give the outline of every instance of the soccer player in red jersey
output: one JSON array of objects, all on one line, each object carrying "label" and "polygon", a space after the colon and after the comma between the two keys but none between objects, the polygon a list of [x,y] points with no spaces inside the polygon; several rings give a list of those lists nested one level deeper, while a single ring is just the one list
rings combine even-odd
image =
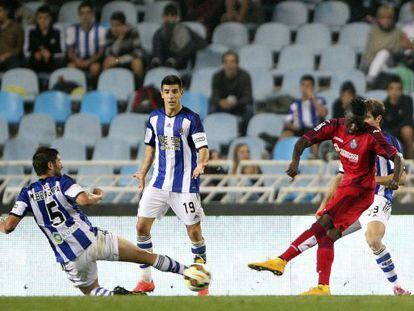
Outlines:
[{"label": "soccer player in red jersey", "polygon": [[393,179],[390,180],[387,187],[393,190],[398,189],[399,181],[403,168],[403,158],[396,148],[389,144],[380,130],[364,122],[366,115],[366,106],[364,100],[356,97],[351,103],[345,114],[345,118],[327,120],[308,132],[299,139],[295,146],[290,164],[286,173],[293,178],[297,175],[301,155],[304,149],[325,140],[332,140],[334,146],[340,157],[344,170],[344,175],[341,183],[324,210],[322,216],[307,230],[300,235],[289,247],[285,252],[278,257],[264,262],[252,263],[248,265],[252,269],[260,271],[270,271],[277,275],[282,275],[285,267],[288,262],[309,248],[309,241],[316,238],[318,244],[317,257],[317,269],[319,276],[318,286],[302,294],[307,295],[330,295],[329,281],[334,255],[334,242],[340,237],[342,232],[358,219],[361,214],[370,206],[373,201],[375,189],[375,163],[376,155],[393,160],[395,166]]}]

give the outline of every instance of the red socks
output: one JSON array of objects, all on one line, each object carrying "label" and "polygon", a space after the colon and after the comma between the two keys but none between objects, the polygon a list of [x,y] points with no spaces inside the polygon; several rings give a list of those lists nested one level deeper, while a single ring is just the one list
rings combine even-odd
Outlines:
[{"label": "red socks", "polygon": [[319,280],[318,284],[329,285],[329,281],[330,277],[332,264],[334,259],[334,241],[329,237],[325,235],[318,241],[317,260],[317,271],[319,275]]}]

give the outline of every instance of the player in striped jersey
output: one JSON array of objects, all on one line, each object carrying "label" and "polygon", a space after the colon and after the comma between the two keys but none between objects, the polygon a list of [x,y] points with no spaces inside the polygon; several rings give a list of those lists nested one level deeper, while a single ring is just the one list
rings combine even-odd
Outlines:
[{"label": "player in striped jersey", "polygon": [[123,295],[132,293],[121,287],[117,287],[112,291],[105,289],[99,285],[97,271],[97,260],[130,262],[150,265],[161,271],[183,274],[185,266],[169,257],[150,253],[139,248],[130,242],[109,232],[101,230],[93,226],[79,206],[99,204],[104,194],[101,189],[94,189],[92,194],[88,193],[69,176],[61,174],[62,164],[58,151],[50,148],[40,147],[33,156],[33,167],[39,179],[22,189],[7,219],[0,221],[0,232],[8,234],[14,230],[24,216],[29,212],[33,213],[34,219],[40,229],[47,238],[57,260],[62,266],[70,281],[86,295],[107,296],[119,294]]},{"label": "player in striped jersey", "polygon": [[[365,230],[366,240],[369,246],[372,250],[376,259],[377,264],[384,273],[387,279],[393,285],[393,291],[395,295],[410,295],[410,292],[402,288],[399,283],[397,274],[390,254],[382,242],[382,239],[385,233],[387,224],[391,214],[393,195],[393,190],[386,187],[387,183],[393,176],[394,163],[380,156],[376,156],[376,180],[377,184],[376,186],[374,200],[372,204],[361,216],[355,223],[342,233],[342,237],[357,231],[363,227]],[[383,102],[371,99],[366,100],[367,108],[367,115],[366,122],[379,129],[385,113],[385,108]],[[332,182],[328,191],[316,214],[319,218],[326,205],[341,182],[344,172],[342,165],[340,165],[339,172]],[[388,133],[384,133],[387,140],[401,153],[401,146],[397,139]],[[404,185],[407,173],[403,172],[399,183]],[[309,248],[317,244],[316,237],[309,242]]]},{"label": "player in striped jersey", "polygon": [[[156,218],[160,219],[167,211],[170,206],[177,216],[187,226],[187,232],[192,244],[191,250],[195,262],[206,263],[206,247],[202,234],[200,222],[204,215],[199,196],[199,176],[204,172],[209,156],[207,140],[199,115],[187,108],[182,106],[181,101],[183,91],[181,79],[173,74],[163,79],[161,85],[161,95],[164,101],[164,108],[155,110],[150,114],[145,137],[146,148],[144,158],[140,170],[133,176],[138,179],[139,192],[143,191],[138,210],[137,233],[137,245],[141,248],[151,251],[153,246],[150,233],[153,222]],[[148,292],[153,291],[155,287],[152,279],[150,267],[146,265],[141,265],[141,278],[134,290]],[[148,186],[144,189],[146,176],[152,164],[154,164],[153,174]],[[207,289],[198,293],[202,295],[207,294]]]}]

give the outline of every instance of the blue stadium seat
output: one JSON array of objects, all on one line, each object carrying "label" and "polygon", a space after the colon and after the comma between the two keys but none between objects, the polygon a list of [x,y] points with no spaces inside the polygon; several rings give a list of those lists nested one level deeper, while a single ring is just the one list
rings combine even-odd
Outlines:
[{"label": "blue stadium seat", "polygon": [[151,54],[152,53],[153,45],[153,37],[156,31],[160,28],[161,24],[160,23],[152,22],[142,22],[137,24],[137,29],[139,33],[140,39],[142,46],[145,50],[147,52]]},{"label": "blue stadium seat", "polygon": [[37,75],[33,70],[25,68],[14,68],[16,69],[11,69],[5,72],[2,78],[1,89],[3,91],[9,91],[9,88],[17,86],[23,89],[27,95],[23,97],[28,100],[33,100],[35,96],[39,93],[39,88]]},{"label": "blue stadium seat", "polygon": [[257,136],[262,133],[265,133],[274,136],[278,137],[281,133],[283,129],[285,120],[287,115],[282,115],[271,113],[261,113],[253,116],[249,121],[247,129],[247,136]]},{"label": "blue stadium seat", "polygon": [[86,159],[86,152],[85,145],[78,141],[73,139],[69,138],[62,137],[62,138],[57,139],[52,142],[51,147],[57,149],[59,152],[63,161],[67,160],[74,161],[85,161]]},{"label": "blue stadium seat", "polygon": [[353,82],[358,94],[364,94],[366,90],[366,78],[363,72],[359,70],[354,69],[354,70],[347,71],[345,72],[341,72],[333,76],[331,80],[331,89],[337,91],[338,93],[340,88],[342,84],[342,83],[349,80],[349,81]]},{"label": "blue stadium seat", "polygon": [[[300,138],[296,137],[289,137],[282,139],[278,140],[278,141],[275,146],[273,152],[273,159],[276,160],[283,160],[290,161],[292,157],[292,154],[296,141]],[[310,148],[306,148],[303,153],[301,157],[302,160],[306,160],[308,157],[310,153]]]},{"label": "blue stadium seat", "polygon": [[35,151],[37,150],[38,144],[26,138],[22,137],[16,137],[6,141],[4,147],[4,151],[3,158],[5,161],[18,160],[31,160]]},{"label": "blue stadium seat", "polygon": [[365,98],[372,98],[383,101],[385,100],[387,96],[387,92],[386,90],[378,89],[376,90],[370,90],[366,92],[363,94]]},{"label": "blue stadium seat", "polygon": [[95,146],[93,156],[93,160],[130,160],[130,151],[129,147],[127,143],[121,140],[112,138],[105,138],[98,140]]},{"label": "blue stadium seat", "polygon": [[[69,81],[77,83],[78,85],[86,91],[87,89],[87,85],[85,73],[79,69],[75,68],[68,68],[64,67],[66,68],[61,68],[54,71],[52,73],[49,79],[48,88],[52,89],[59,80],[61,77],[65,81]],[[76,96],[72,96],[72,98],[76,100],[80,100],[80,98]]]},{"label": "blue stadium seat", "polygon": [[347,46],[339,45],[334,45],[326,48],[322,53],[319,68],[319,70],[324,71],[329,71],[334,72],[354,69],[356,66],[356,56],[354,51],[351,47]]},{"label": "blue stadium seat", "polygon": [[121,167],[120,174],[121,175],[119,180],[118,181],[118,186],[124,186],[122,187],[131,186],[138,186],[138,183],[136,179],[132,177],[138,170],[139,169],[139,165],[133,165],[129,166],[125,166]]},{"label": "blue stadium seat", "polygon": [[111,68],[103,71],[99,77],[98,82],[98,90],[111,92],[115,95],[117,100],[122,101],[127,101],[129,96],[134,90],[135,83],[133,74],[130,70],[123,68]]},{"label": "blue stadium seat", "polygon": [[285,1],[277,4],[274,8],[272,20],[278,22],[282,23],[288,26],[292,30],[297,30],[300,25],[307,23],[308,19],[308,10],[305,4],[299,1]]},{"label": "blue stadium seat", "polygon": [[273,65],[273,58],[271,50],[267,46],[255,44],[250,44],[252,45],[247,45],[242,47],[239,52],[239,63],[240,67],[245,68],[251,67],[258,68],[271,69]]},{"label": "blue stadium seat", "polygon": [[70,1],[65,3],[60,7],[58,17],[58,22],[63,23],[76,23],[79,21],[78,12],[78,8],[82,1]]},{"label": "blue stadium seat", "polygon": [[6,92],[0,91],[0,115],[5,118],[6,118],[9,123],[15,124],[19,122],[24,113],[23,98],[17,94]]},{"label": "blue stadium seat", "polygon": [[199,92],[206,96],[208,98],[210,98],[212,94],[212,87],[213,77],[216,72],[218,72],[219,69],[215,67],[204,67],[206,68],[201,68],[194,70],[194,71],[191,78],[190,89],[191,92]]},{"label": "blue stadium seat", "polygon": [[183,106],[185,106],[198,114],[202,120],[206,117],[208,113],[209,107],[208,98],[207,100],[206,96],[199,92],[195,92],[187,91],[183,94],[182,101]]},{"label": "blue stadium seat", "polygon": [[232,159],[234,158],[234,154],[236,147],[240,144],[244,144],[248,145],[250,151],[250,155],[251,159],[256,160],[262,159],[265,151],[265,142],[261,139],[257,137],[247,136],[243,136],[245,137],[239,137],[232,140],[231,145],[230,143],[227,159]]},{"label": "blue stadium seat", "polygon": [[148,119],[148,115],[144,114],[130,113],[124,113],[116,115],[111,122],[108,137],[111,138],[125,141],[129,147],[136,147],[140,142],[144,140],[145,133],[146,129],[146,123]]},{"label": "blue stadium seat", "polygon": [[135,6],[133,3],[126,1],[111,1],[113,2],[106,3],[103,7],[101,13],[101,23],[105,23],[109,24],[111,15],[115,12],[120,11],[124,13],[126,18],[127,23],[131,25],[136,25],[138,21],[137,20],[137,11]]},{"label": "blue stadium seat", "polygon": [[7,119],[6,119],[2,116],[0,116],[0,146],[3,146],[6,140],[9,139],[9,128]]},{"label": "blue stadium seat", "polygon": [[162,17],[164,9],[164,7],[173,2],[169,1],[157,1],[155,2],[146,4],[144,18],[144,22],[153,22],[160,23],[164,22]]},{"label": "blue stadium seat", "polygon": [[164,77],[168,75],[175,75],[180,76],[179,72],[176,70],[172,68],[166,67],[158,67],[147,71],[147,72],[144,79],[144,86],[152,86],[158,89],[160,89],[161,85],[161,82]]},{"label": "blue stadium seat", "polygon": [[222,52],[213,50],[209,48],[208,48],[197,51],[196,57],[195,68],[196,69],[204,68],[209,67],[213,67],[217,69],[215,70],[218,70],[222,63]]},{"label": "blue stadium seat", "polygon": [[414,17],[411,10],[411,5],[410,1],[408,1],[401,6],[400,9],[398,17],[398,21],[400,24],[404,24],[408,23],[412,21]]},{"label": "blue stadium seat", "polygon": [[328,47],[331,43],[331,34],[330,30],[326,25],[318,23],[313,23],[309,24],[305,24],[300,27],[297,33],[296,40],[296,44],[301,45],[305,45],[309,47],[316,55],[320,55],[324,49]]},{"label": "blue stadium seat", "polygon": [[19,126],[18,136],[26,138],[38,144],[45,145],[49,146],[56,137],[56,133],[55,122],[52,117],[46,114],[36,113],[31,113],[23,116]]},{"label": "blue stadium seat", "polygon": [[207,135],[208,140],[211,139],[216,141],[223,145],[229,144],[232,140],[238,136],[238,124],[237,117],[231,114],[227,113],[214,113],[208,115],[204,120],[204,128]]},{"label": "blue stadium seat", "polygon": [[220,44],[228,46],[230,48],[237,48],[248,44],[248,33],[247,29],[245,25],[241,23],[231,22],[220,23],[213,31],[212,44]]},{"label": "blue stadium seat", "polygon": [[101,124],[108,125],[118,112],[117,102],[115,96],[111,92],[103,91],[91,91],[86,94],[82,99],[80,113],[86,113],[95,115],[99,117]]},{"label": "blue stadium seat", "polygon": [[143,160],[145,153],[145,149],[147,145],[146,145],[144,141],[141,141],[138,146],[138,151],[136,159],[139,163]]},{"label": "blue stadium seat", "polygon": [[273,76],[270,70],[263,68],[246,68],[246,69],[250,75],[252,87],[253,99],[256,101],[261,101],[265,100],[273,94],[274,81]]},{"label": "blue stadium seat", "polygon": [[309,46],[296,44],[294,45],[288,46],[283,49],[280,54],[277,68],[275,72],[282,72],[280,73],[290,72],[294,70],[314,70],[314,65],[315,59],[313,50]]},{"label": "blue stadium seat", "polygon": [[198,34],[201,38],[206,39],[207,37],[207,31],[205,27],[202,23],[194,21],[185,21],[187,22],[183,22],[183,24],[189,27],[194,33]]},{"label": "blue stadium seat", "polygon": [[275,22],[271,22],[260,25],[255,34],[254,43],[264,45],[271,49],[272,52],[279,52],[284,47],[289,45],[291,40],[290,37],[290,31],[288,27],[284,24]]},{"label": "blue stadium seat", "polygon": [[62,92],[56,91],[47,91],[38,95],[35,100],[34,111],[36,113],[44,113],[50,115],[56,122],[60,123],[64,123],[71,113],[71,104],[70,97],[66,94]]},{"label": "blue stadium seat", "polygon": [[343,45],[347,45],[353,48],[356,53],[361,53],[364,51],[367,40],[368,42],[368,37],[371,26],[370,24],[362,22],[355,22],[344,25],[340,31],[339,36],[338,44]]},{"label": "blue stadium seat", "polygon": [[79,113],[70,116],[66,122],[65,127],[64,137],[72,139],[80,142],[87,147],[93,147],[98,139],[102,137],[101,129],[101,125],[99,119],[96,115]]},{"label": "blue stadium seat", "polygon": [[339,1],[325,1],[327,2],[322,2],[316,6],[314,13],[314,22],[322,23],[327,25],[334,31],[339,31],[340,27],[346,24],[350,17],[350,10],[349,6],[345,2]]},{"label": "blue stadium seat", "polygon": [[[78,168],[77,183],[84,187],[89,187],[93,188],[98,187],[109,186],[113,185],[114,180],[112,176],[101,176],[104,175],[113,175],[113,168],[110,166],[82,166]],[[113,194],[106,194],[105,198],[105,202],[113,198]],[[99,180],[96,179],[99,178]]]}]

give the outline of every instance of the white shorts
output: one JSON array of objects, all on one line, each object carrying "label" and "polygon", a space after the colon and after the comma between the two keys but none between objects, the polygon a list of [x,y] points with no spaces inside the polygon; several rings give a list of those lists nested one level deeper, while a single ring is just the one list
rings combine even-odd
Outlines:
[{"label": "white shorts", "polygon": [[163,190],[150,186],[144,189],[144,191],[138,207],[138,217],[154,218],[161,219],[167,212],[170,206],[181,221],[187,226],[195,224],[201,221],[205,215],[202,207],[201,206],[200,198],[198,193],[180,193]]},{"label": "white shorts", "polygon": [[368,224],[373,221],[378,221],[384,224],[384,226],[387,226],[390,215],[391,217],[392,206],[391,202],[382,196],[375,195],[374,200],[370,207],[360,216],[359,221],[361,224],[362,228],[366,228]]},{"label": "white shorts", "polygon": [[87,287],[91,285],[98,279],[96,260],[115,261],[119,261],[118,237],[110,232],[98,230],[96,241],[89,246],[76,260],[62,264],[62,268],[66,272],[69,279],[74,285],[76,287]]}]

